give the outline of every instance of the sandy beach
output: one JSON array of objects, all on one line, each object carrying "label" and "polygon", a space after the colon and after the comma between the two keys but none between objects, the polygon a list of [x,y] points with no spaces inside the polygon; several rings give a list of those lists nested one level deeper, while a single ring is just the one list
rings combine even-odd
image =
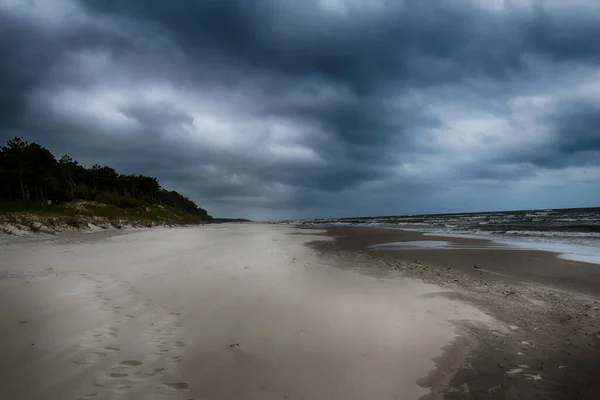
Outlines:
[{"label": "sandy beach", "polygon": [[0,0],[0,400],[600,400],[600,0],[433,0],[161,0]]},{"label": "sandy beach", "polygon": [[262,225],[223,225],[198,227],[131,231],[118,234],[102,232],[3,241],[0,250],[0,306],[3,317],[0,328],[0,394],[8,399],[415,399],[430,395],[433,384],[444,385],[463,359],[461,355],[436,362],[452,344],[461,343],[460,326],[507,333],[511,328],[474,306],[448,296],[449,290],[408,277],[398,277],[394,271],[371,274],[358,273],[305,244],[317,240],[327,240],[321,231],[308,232],[288,226]]},{"label": "sandy beach", "polygon": [[[445,288],[444,296],[470,304],[508,325],[509,333],[467,324],[461,326],[462,340],[446,348],[443,356],[437,359],[438,369],[428,381],[434,394],[438,393],[448,399],[600,399],[600,387],[597,378],[600,367],[600,318],[599,265],[562,259],[558,253],[517,249],[498,245],[490,240],[426,235],[418,232],[366,227],[334,227],[327,229],[325,237],[335,239],[310,243],[325,259],[335,259],[338,265],[356,266],[362,273],[373,274],[395,272],[404,277],[409,277]],[[423,241],[448,242],[446,247],[425,249],[402,245]],[[445,382],[438,376],[446,374],[448,362],[455,364],[451,377]],[[376,247],[372,245],[396,242],[401,245]]]}]

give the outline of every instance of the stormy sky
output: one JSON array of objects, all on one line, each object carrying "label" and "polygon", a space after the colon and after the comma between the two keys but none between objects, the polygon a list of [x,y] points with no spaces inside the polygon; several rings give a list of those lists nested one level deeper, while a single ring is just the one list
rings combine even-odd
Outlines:
[{"label": "stormy sky", "polygon": [[157,176],[164,187],[182,192],[214,215],[266,219],[567,207],[600,205],[600,3],[596,0],[426,0],[0,0],[0,141],[16,136],[43,144],[58,156],[67,153],[86,165],[107,164],[122,172]]}]

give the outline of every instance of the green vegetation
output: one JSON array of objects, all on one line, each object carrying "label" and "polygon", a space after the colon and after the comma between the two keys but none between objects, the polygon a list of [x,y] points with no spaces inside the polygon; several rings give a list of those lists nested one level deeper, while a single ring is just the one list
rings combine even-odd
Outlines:
[{"label": "green vegetation", "polygon": [[252,222],[251,220],[239,218],[213,218],[212,221],[214,223],[245,223]]},{"label": "green vegetation", "polygon": [[191,223],[210,222],[212,218],[208,213],[186,197],[175,191],[170,191],[161,187],[157,178],[140,175],[125,175],[117,173],[113,168],[96,164],[88,169],[67,155],[62,156],[58,161],[49,150],[36,143],[29,143],[18,138],[8,140],[5,146],[0,147],[0,211],[7,215],[25,213],[30,213],[46,217],[99,217],[111,220],[123,220],[143,222],[178,223]]}]

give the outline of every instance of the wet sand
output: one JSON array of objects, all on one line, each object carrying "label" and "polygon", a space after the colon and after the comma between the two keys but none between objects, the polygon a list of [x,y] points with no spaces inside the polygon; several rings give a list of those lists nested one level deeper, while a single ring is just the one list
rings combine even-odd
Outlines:
[{"label": "wet sand", "polygon": [[435,380],[439,385],[452,377],[464,351],[449,359],[447,348],[470,348],[457,334],[458,327],[506,332],[509,328],[472,305],[452,298],[452,291],[410,278],[357,273],[347,270],[346,260],[331,258],[304,245],[308,242],[323,239],[319,231],[303,232],[288,226],[250,225],[213,226],[137,231],[115,236],[104,234],[65,235],[51,240],[4,240],[0,246],[0,397],[10,399],[384,399],[415,399],[428,394]]},{"label": "wet sand", "polygon": [[[330,235],[339,237],[335,247],[340,249],[366,251],[371,246],[384,243],[415,241],[445,241],[457,247],[465,247],[469,249],[412,249],[408,251],[398,251],[392,247],[388,248],[379,248],[380,256],[411,262],[416,261],[434,265],[440,265],[476,275],[487,275],[488,280],[497,277],[504,280],[524,281],[538,283],[593,296],[600,297],[600,266],[596,264],[560,259],[557,253],[542,251],[517,249],[509,246],[496,244],[490,240],[426,235],[418,232],[364,227],[355,228],[338,228],[328,229]],[[475,265],[481,269],[473,269]]]},{"label": "wet sand", "polygon": [[[335,240],[315,241],[309,245],[320,252],[323,258],[335,259],[337,263],[375,275],[393,271],[402,276],[415,278],[446,288],[445,296],[471,304],[509,325],[509,333],[467,325],[463,326],[464,338],[447,347],[443,356],[437,358],[438,370],[421,382],[430,386],[432,391],[448,399],[600,399],[600,383],[597,379],[600,373],[600,265],[563,260],[553,253],[538,251],[499,249],[488,240],[424,236],[417,232],[363,227],[337,227],[328,229],[324,237]],[[423,240],[446,241],[460,249],[433,249],[371,248],[375,244]]]}]

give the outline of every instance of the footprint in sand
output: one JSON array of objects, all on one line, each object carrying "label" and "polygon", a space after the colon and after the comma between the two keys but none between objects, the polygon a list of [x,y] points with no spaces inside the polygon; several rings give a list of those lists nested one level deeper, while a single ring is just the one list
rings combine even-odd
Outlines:
[{"label": "footprint in sand", "polygon": [[98,387],[120,391],[124,391],[130,389],[133,385],[135,382],[127,378],[130,376],[130,372],[127,369],[128,365],[123,365],[123,363],[121,363],[112,366],[109,371],[108,371],[96,380],[94,384]]},{"label": "footprint in sand", "polygon": [[113,391],[122,393],[130,390],[133,386],[133,382],[127,379],[115,378],[101,379],[94,383],[94,385],[101,388],[113,390]]},{"label": "footprint in sand", "polygon": [[95,363],[100,361],[109,355],[107,354],[109,353],[102,351],[93,351],[95,352],[91,352],[86,355],[81,359],[75,361],[76,364],[86,364]]},{"label": "footprint in sand", "polygon": [[190,387],[189,383],[183,382],[163,382],[160,386],[160,387],[165,389],[177,391],[188,390]]},{"label": "footprint in sand", "polygon": [[117,328],[113,327],[109,327],[105,332],[105,337],[108,339],[114,339],[118,337],[119,330]]},{"label": "footprint in sand", "polygon": [[143,362],[136,360],[126,360],[119,363],[120,366],[133,367],[139,366],[143,364]]},{"label": "footprint in sand", "polygon": [[158,370],[153,372],[139,371],[134,372],[133,377],[133,379],[140,380],[145,380],[152,377],[157,373],[161,371],[158,371]]},{"label": "footprint in sand", "polygon": [[108,376],[110,378],[123,378],[129,376],[129,374],[128,373],[116,372],[112,372],[114,373],[109,373]]},{"label": "footprint in sand", "polygon": [[88,338],[92,338],[91,339],[91,344],[97,344],[105,340],[114,339],[118,337],[119,329],[114,327],[104,327],[92,331],[82,335],[83,343],[90,341]]},{"label": "footprint in sand", "polygon": [[96,344],[104,340],[113,339],[117,337],[119,332],[118,328],[112,327],[106,327],[95,330],[83,335],[82,338],[85,343],[87,338],[91,338],[92,344]]}]

